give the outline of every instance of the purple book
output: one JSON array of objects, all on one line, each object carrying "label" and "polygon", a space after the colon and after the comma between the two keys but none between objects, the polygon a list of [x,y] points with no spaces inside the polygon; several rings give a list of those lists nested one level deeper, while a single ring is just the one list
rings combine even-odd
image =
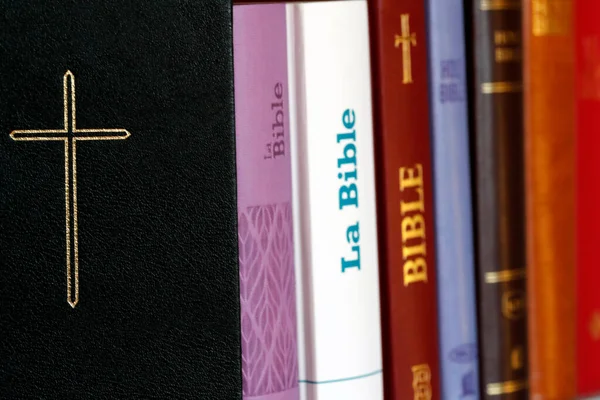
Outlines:
[{"label": "purple book", "polygon": [[297,337],[293,244],[291,168],[289,141],[287,55],[286,50],[286,10],[283,4],[236,5],[233,10],[234,44],[235,107],[237,151],[240,280],[243,390],[244,399],[263,400],[299,400]]}]

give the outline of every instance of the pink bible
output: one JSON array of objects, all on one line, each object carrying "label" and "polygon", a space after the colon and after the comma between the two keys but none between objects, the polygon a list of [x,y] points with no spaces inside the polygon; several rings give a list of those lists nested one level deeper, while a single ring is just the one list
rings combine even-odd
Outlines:
[{"label": "pink bible", "polygon": [[295,400],[299,399],[296,307],[294,269],[291,170],[288,111],[288,87],[286,41],[286,12],[284,4],[234,5],[233,15],[234,29],[234,68],[238,198],[242,355],[243,388],[244,400]]}]

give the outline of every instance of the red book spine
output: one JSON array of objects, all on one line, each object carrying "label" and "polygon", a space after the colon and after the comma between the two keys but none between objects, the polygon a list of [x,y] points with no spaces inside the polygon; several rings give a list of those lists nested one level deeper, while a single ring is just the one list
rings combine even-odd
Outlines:
[{"label": "red book spine", "polygon": [[574,2],[576,67],[576,129],[577,173],[576,177],[577,231],[577,288],[575,292],[577,297],[577,394],[586,395],[600,392],[600,369],[597,364],[600,359],[600,301],[597,285],[600,280],[600,270],[597,265],[598,261],[598,251],[597,236],[600,225],[600,151],[600,25],[597,18],[600,13],[600,3],[596,0],[580,0]]},{"label": "red book spine", "polygon": [[371,44],[372,50],[377,184],[382,303],[382,314],[384,353],[384,382],[386,399],[440,399],[440,393],[436,276],[434,237],[434,219],[428,88],[426,17],[424,0],[375,0],[370,2]]}]

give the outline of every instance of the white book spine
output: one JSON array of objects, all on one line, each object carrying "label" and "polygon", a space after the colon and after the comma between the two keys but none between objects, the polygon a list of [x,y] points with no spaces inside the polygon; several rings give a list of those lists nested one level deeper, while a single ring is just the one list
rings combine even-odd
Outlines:
[{"label": "white book spine", "polygon": [[309,400],[383,400],[382,357],[374,168],[372,103],[367,5],[365,0],[287,4],[289,75],[290,79],[292,160],[296,269],[299,328],[299,367],[301,398]]}]

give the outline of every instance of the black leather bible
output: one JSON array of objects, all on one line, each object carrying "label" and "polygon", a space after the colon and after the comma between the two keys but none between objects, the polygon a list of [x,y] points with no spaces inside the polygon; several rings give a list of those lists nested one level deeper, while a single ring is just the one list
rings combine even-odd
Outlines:
[{"label": "black leather bible", "polygon": [[225,0],[0,0],[0,399],[241,399],[241,380],[233,90],[231,3]]}]

